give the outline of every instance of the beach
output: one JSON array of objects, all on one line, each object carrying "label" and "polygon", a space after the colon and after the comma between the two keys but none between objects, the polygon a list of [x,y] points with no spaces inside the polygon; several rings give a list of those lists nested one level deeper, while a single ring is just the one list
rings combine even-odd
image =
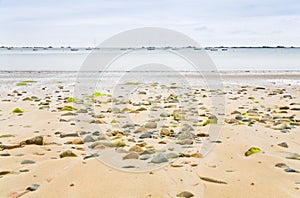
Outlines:
[{"label": "beach", "polygon": [[[202,81],[198,74],[186,72],[180,76],[187,84],[184,88],[176,76],[161,74],[169,78],[158,82],[143,81],[148,74],[155,81],[153,73],[134,73],[119,83],[120,73],[109,73],[96,85],[87,83],[86,87],[79,83],[77,72],[58,72],[53,71],[35,72],[17,72],[1,71],[0,79],[0,197],[227,197],[299,197],[300,189],[300,147],[299,143],[300,133],[300,72],[222,72],[217,75],[216,86],[211,86],[206,83],[210,75],[202,75]],[[114,93],[116,83],[120,89]]]}]

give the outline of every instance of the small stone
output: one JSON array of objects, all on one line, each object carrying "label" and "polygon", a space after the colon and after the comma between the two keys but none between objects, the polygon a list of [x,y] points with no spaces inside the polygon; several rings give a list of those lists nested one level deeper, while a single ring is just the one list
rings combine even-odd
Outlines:
[{"label": "small stone", "polygon": [[6,156],[10,156],[10,154],[8,152],[4,151],[2,152],[0,152],[0,156],[4,156],[2,157]]},{"label": "small stone", "polygon": [[135,168],[136,167],[132,165],[128,165],[126,166],[121,167],[127,169]]},{"label": "small stone", "polygon": [[154,154],[155,152],[155,150],[153,149],[148,149],[146,150],[142,153],[140,154],[143,155]]},{"label": "small stone", "polygon": [[123,159],[123,160],[132,159],[138,159],[139,157],[138,153],[134,152],[130,153],[124,156]]},{"label": "small stone", "polygon": [[170,117],[170,114],[166,112],[164,112],[159,115],[162,117]]},{"label": "small stone", "polygon": [[32,191],[36,191],[38,189],[40,185],[38,184],[32,184],[31,186],[26,189],[27,190]]},{"label": "small stone", "polygon": [[29,169],[22,169],[20,170],[18,171],[20,172],[29,172]]},{"label": "small stone", "polygon": [[287,157],[285,158],[288,159],[300,160],[300,155],[296,153],[289,153]]},{"label": "small stone", "polygon": [[186,191],[185,191],[179,193],[175,196],[179,197],[190,198],[195,196],[190,192]]},{"label": "small stone", "polygon": [[60,137],[62,138],[67,137],[78,137],[78,134],[75,132],[72,132],[68,133],[60,133]]},{"label": "small stone", "polygon": [[168,159],[178,158],[180,156],[176,153],[167,153],[166,156]]},{"label": "small stone", "polygon": [[189,145],[193,144],[193,140],[189,139],[185,139],[187,140],[183,140],[176,142],[176,144],[183,145]]},{"label": "small stone", "polygon": [[298,173],[300,172],[296,170],[291,168],[287,168],[283,170],[286,172],[293,173]]},{"label": "small stone", "polygon": [[148,122],[145,124],[145,128],[153,129],[157,128],[157,123],[153,122]]},{"label": "small stone", "polygon": [[209,134],[203,133],[199,133],[198,132],[197,137],[209,137]]},{"label": "small stone", "polygon": [[278,144],[278,146],[286,148],[288,148],[288,144],[285,142],[281,142],[283,143]]},{"label": "small stone", "polygon": [[142,153],[144,152],[144,149],[139,146],[136,145],[132,147],[127,151],[131,152]]},{"label": "small stone", "polygon": [[43,145],[43,137],[41,136],[36,136],[36,137],[29,139],[25,140],[25,143],[29,145],[29,144],[42,145]]},{"label": "small stone", "polygon": [[284,163],[278,163],[274,166],[276,167],[281,168],[288,168],[288,166]]},{"label": "small stone", "polygon": [[64,152],[60,154],[60,158],[69,157],[77,157],[77,155],[71,151],[69,150],[65,151]]},{"label": "small stone", "polygon": [[163,136],[169,136],[174,133],[173,131],[166,128],[164,128],[160,130],[160,135]]},{"label": "small stone", "polygon": [[145,155],[143,155],[138,159],[143,160],[147,160],[152,156],[147,154]]},{"label": "small stone", "polygon": [[166,154],[160,153],[156,155],[156,157],[155,155],[151,161],[153,163],[157,163],[155,164],[166,162],[168,162],[168,160],[166,156],[164,155]]},{"label": "small stone", "polygon": [[139,138],[143,139],[146,138],[151,138],[153,134],[152,132],[145,132],[147,133],[143,133],[142,136],[141,134]]},{"label": "small stone", "polygon": [[177,168],[178,167],[183,167],[183,164],[171,164],[171,167]]},{"label": "small stone", "polygon": [[66,142],[66,144],[82,144],[85,143],[81,140],[83,139],[74,139],[74,140]]},{"label": "small stone", "polygon": [[0,171],[0,176],[7,175],[8,174],[12,172],[10,171]]},{"label": "small stone", "polygon": [[283,123],[281,124],[275,125],[271,127],[271,129],[276,130],[281,130],[288,129],[290,128],[286,125],[288,124]]},{"label": "small stone", "polygon": [[179,136],[178,135],[178,140],[184,140],[188,139],[191,140],[195,138],[197,136],[193,134],[193,133],[185,131],[186,132],[181,132]]},{"label": "small stone", "polygon": [[138,129],[133,132],[135,133],[139,133],[146,132],[148,130],[146,128],[142,127],[138,128]]},{"label": "small stone", "polygon": [[84,157],[83,160],[89,159],[92,158],[98,157],[100,156],[96,153],[89,155]]},{"label": "small stone", "polygon": [[83,141],[86,143],[91,142],[95,142],[96,141],[95,138],[94,139],[91,135],[87,135],[84,139]]},{"label": "small stone", "polygon": [[23,164],[35,164],[35,161],[31,160],[24,160],[20,163]]}]

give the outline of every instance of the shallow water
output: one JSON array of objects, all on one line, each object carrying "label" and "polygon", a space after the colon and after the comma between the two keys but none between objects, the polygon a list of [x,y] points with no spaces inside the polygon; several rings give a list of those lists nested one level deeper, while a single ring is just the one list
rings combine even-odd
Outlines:
[{"label": "shallow water", "polygon": [[[257,48],[255,49],[231,48],[226,51],[219,50],[217,51],[201,50],[202,52],[206,52],[218,70],[223,71],[270,71],[286,70],[291,71],[300,69],[300,48]],[[66,48],[62,49],[58,48],[47,49],[39,49],[35,51],[31,48],[15,48],[11,50],[7,50],[6,48],[0,48],[0,70],[3,71],[78,71],[86,60],[91,50],[81,49],[77,51],[72,51]],[[112,64],[110,70],[120,71],[131,70],[133,66],[140,65],[146,63],[160,63],[181,71],[194,71],[192,67],[179,57],[169,53],[165,50],[138,50],[120,58]],[[99,55],[102,59],[111,53],[114,53],[114,50],[98,50]],[[177,54],[187,50],[191,50],[191,53],[195,51],[190,49],[184,49],[180,50],[176,50]],[[208,70],[212,70],[210,67]]]}]

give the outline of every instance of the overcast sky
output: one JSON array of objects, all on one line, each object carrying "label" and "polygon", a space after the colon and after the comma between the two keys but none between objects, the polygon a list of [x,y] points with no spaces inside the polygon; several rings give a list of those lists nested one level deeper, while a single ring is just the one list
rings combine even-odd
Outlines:
[{"label": "overcast sky", "polygon": [[100,43],[105,39],[117,33],[134,28],[145,27],[164,27],[176,30],[186,34],[196,40],[203,46],[252,46],[271,45],[300,46],[300,0],[175,0],[86,0],[0,0],[0,45],[19,46],[93,46]]}]

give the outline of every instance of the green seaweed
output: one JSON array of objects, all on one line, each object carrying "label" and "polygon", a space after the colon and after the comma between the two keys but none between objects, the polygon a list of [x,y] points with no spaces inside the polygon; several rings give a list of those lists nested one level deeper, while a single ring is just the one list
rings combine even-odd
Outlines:
[{"label": "green seaweed", "polygon": [[71,106],[65,106],[63,107],[59,110],[64,111],[71,111],[76,110],[78,109]]},{"label": "green seaweed", "polygon": [[107,96],[112,96],[109,94],[104,94],[99,92],[95,92],[92,96],[92,97],[96,97]]},{"label": "green seaweed", "polygon": [[133,82],[129,81],[130,82],[126,82],[125,85],[139,85],[141,83],[137,82]]},{"label": "green seaweed", "polygon": [[255,153],[261,152],[261,149],[256,147],[251,147],[246,153],[245,151],[245,156],[249,156]]},{"label": "green seaweed", "polygon": [[15,85],[17,86],[26,86],[28,84],[25,82],[20,82]]},{"label": "green seaweed", "polygon": [[32,80],[25,80],[21,82],[28,83],[34,83],[38,81]]},{"label": "green seaweed", "polygon": [[13,135],[9,134],[3,134],[5,135],[0,135],[0,138],[3,138],[14,137]]},{"label": "green seaweed", "polygon": [[66,101],[67,103],[74,102],[74,103],[78,101],[77,99],[72,97],[68,97]]},{"label": "green seaweed", "polygon": [[20,108],[16,108],[14,109],[13,109],[11,113],[25,113],[23,112],[25,111]]}]

